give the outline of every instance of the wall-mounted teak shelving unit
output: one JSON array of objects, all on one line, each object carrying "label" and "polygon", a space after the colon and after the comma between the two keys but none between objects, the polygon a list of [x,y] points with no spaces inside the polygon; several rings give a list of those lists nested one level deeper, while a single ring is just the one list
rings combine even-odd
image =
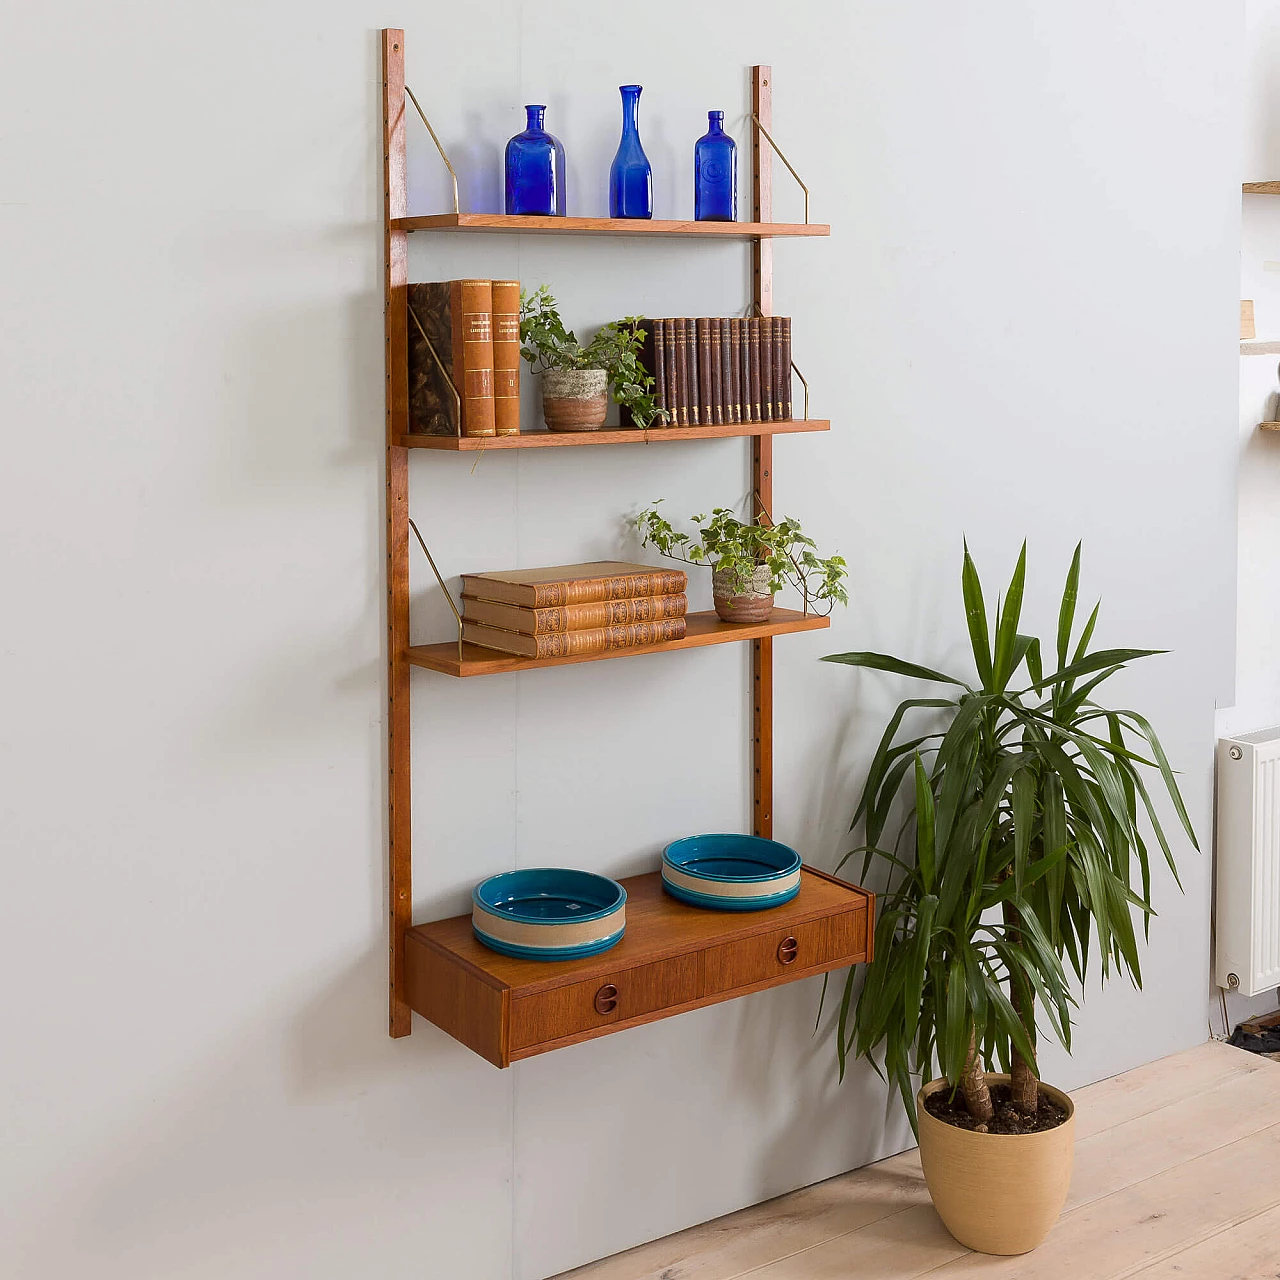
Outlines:
[{"label": "wall-mounted teak shelving unit", "polygon": [[459,213],[409,217],[406,190],[404,35],[400,29],[383,31],[384,214],[387,390],[386,397],[390,1034],[408,1035],[415,1010],[498,1066],[557,1047],[869,959],[873,929],[873,894],[807,867],[799,894],[790,904],[751,914],[711,912],[683,905],[663,894],[657,873],[628,880],[627,933],[613,950],[585,960],[544,963],[507,959],[474,941],[468,915],[412,928],[410,681],[413,666],[457,677],[500,674],[582,662],[642,656],[732,642],[752,644],[753,831],[766,838],[773,833],[773,637],[828,627],[827,618],[780,608],[762,624],[726,624],[712,614],[692,614],[683,640],[577,658],[538,660],[515,657],[456,641],[415,647],[409,642],[409,450],[473,451],[672,442],[738,436],[752,441],[752,481],[757,513],[773,507],[773,435],[830,430],[829,420],[805,420],[683,428],[625,429],[563,435],[539,431],[488,439],[411,435],[408,415],[407,236],[417,231],[746,239],[753,249],[753,302],[761,315],[772,315],[772,239],[830,235],[826,225],[773,223],[771,154],[758,139],[772,127],[770,68],[752,68],[752,107],[759,128],[752,158],[752,222],[738,223],[523,217]]}]

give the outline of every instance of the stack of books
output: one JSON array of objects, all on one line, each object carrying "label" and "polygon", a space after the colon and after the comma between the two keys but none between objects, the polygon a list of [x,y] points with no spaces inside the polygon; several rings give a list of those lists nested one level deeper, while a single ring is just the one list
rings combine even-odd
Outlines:
[{"label": "stack of books", "polygon": [[654,381],[656,406],[667,413],[667,426],[728,425],[752,422],[786,421],[792,419],[791,374],[791,317],[760,316],[745,318],[722,317],[647,319],[641,323],[646,337],[640,360]]},{"label": "stack of books", "polygon": [[466,279],[408,285],[408,317],[409,429],[417,434],[487,437],[520,434],[520,282]]},{"label": "stack of books", "polygon": [[463,575],[463,639],[479,646],[536,659],[588,656],[614,649],[634,648],[681,639],[686,635],[687,576],[683,571],[662,569],[647,565],[608,561],[546,568]]}]

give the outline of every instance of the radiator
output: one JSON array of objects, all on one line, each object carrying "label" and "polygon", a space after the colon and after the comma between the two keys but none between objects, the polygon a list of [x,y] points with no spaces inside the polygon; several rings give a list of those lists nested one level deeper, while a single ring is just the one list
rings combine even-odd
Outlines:
[{"label": "radiator", "polygon": [[1216,888],[1214,978],[1219,986],[1252,996],[1280,986],[1280,728],[1219,740],[1217,759]]}]

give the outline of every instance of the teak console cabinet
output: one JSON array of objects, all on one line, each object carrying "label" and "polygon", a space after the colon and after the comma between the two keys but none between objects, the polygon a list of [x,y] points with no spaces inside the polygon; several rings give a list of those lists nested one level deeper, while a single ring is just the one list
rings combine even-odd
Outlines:
[{"label": "teak console cabinet", "polygon": [[[532,661],[456,642],[418,646],[409,643],[409,450],[467,451],[653,443],[735,436],[750,438],[756,514],[773,508],[773,435],[830,430],[830,421],[812,419],[690,428],[623,429],[565,435],[537,431],[487,440],[416,435],[409,433],[407,343],[408,234],[419,231],[704,238],[713,243],[731,236],[751,242],[754,306],[761,315],[772,315],[772,238],[830,235],[826,224],[772,222],[772,155],[757,137],[752,156],[752,221],[748,223],[519,217],[459,213],[409,217],[406,190],[404,35],[398,28],[382,31],[383,84],[386,407],[390,1035],[408,1035],[414,1010],[499,1067],[541,1052],[869,959],[875,903],[871,893],[806,866],[799,895],[787,905],[756,913],[713,912],[686,906],[665,895],[656,873],[627,880],[627,930],[622,942],[605,954],[578,961],[547,963],[506,958],[474,941],[468,915],[413,927],[411,883],[410,678],[414,666],[456,677],[472,677],[735,642],[751,642],[753,832],[772,836],[774,636],[828,627],[827,618],[777,608],[768,623],[733,626],[709,614],[690,614],[686,639],[636,650],[610,651],[584,659]],[[763,132],[772,128],[770,68],[752,68],[752,110]]]}]

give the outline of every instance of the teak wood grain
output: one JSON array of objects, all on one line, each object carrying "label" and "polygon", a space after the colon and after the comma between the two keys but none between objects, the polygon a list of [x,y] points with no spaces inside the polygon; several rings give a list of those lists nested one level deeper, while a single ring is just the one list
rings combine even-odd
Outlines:
[{"label": "teak wood grain", "polygon": [[408,429],[407,300],[407,236],[392,227],[392,221],[407,211],[405,137],[404,40],[402,30],[388,29],[382,32],[384,215],[384,287],[386,366],[386,546],[388,666],[387,768],[389,944],[389,1032],[395,1038],[411,1033],[411,1012],[405,997],[405,933],[411,923],[411,878],[410,665],[405,655],[409,639],[409,497],[408,454],[398,441]]},{"label": "teak wood grain", "polygon": [[[407,942],[410,999],[415,1010],[497,1066],[584,1040],[870,959],[875,898],[867,891],[805,866],[800,894],[789,904],[754,913],[713,912],[686,905],[664,893],[658,872],[627,879],[627,935],[604,955],[563,962],[541,962],[503,956],[481,945],[473,936],[469,914],[410,929]],[[794,936],[796,957],[778,950]],[[596,1006],[603,987],[608,998]]]},{"label": "teak wood grain", "polygon": [[725,623],[712,611],[687,614],[685,636],[681,639],[649,645],[607,650],[594,654],[542,659],[524,658],[464,642],[460,659],[457,641],[407,648],[408,661],[413,665],[457,677],[492,675],[696,648],[708,645],[749,641],[764,637],[823,629],[830,626],[829,618],[776,607],[770,620],[762,623]]},{"label": "teak wood grain", "polygon": [[487,438],[406,434],[398,442],[405,448],[419,448],[457,452],[514,449],[624,444],[648,444],[674,441],[759,436],[830,431],[830,420],[800,419],[760,423],[714,424],[680,428],[620,429],[562,433],[539,430],[524,432],[517,436],[493,437]]},{"label": "teak wood grain", "polygon": [[1280,194],[1280,181],[1267,181],[1252,183],[1244,183],[1242,189],[1245,194],[1264,194],[1275,195]]},{"label": "teak wood grain", "polygon": [[758,219],[750,223],[702,221],[529,216],[466,213],[397,217],[392,223],[393,229],[400,231],[462,231],[623,236],[683,236],[720,238],[825,237],[830,235],[830,225],[813,223],[776,224]]}]

